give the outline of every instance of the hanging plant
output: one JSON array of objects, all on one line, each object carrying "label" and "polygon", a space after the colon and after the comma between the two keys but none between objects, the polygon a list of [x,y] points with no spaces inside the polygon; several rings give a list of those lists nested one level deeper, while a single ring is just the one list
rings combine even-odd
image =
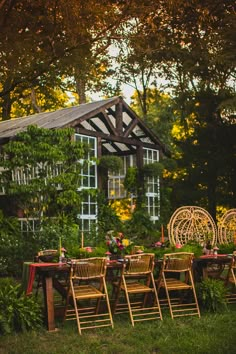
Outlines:
[{"label": "hanging plant", "polygon": [[123,162],[121,158],[117,156],[110,155],[106,155],[101,157],[98,164],[100,168],[101,169],[106,171],[117,172],[122,169],[123,165]]},{"label": "hanging plant", "polygon": [[126,175],[124,181],[124,186],[127,191],[131,193],[136,194],[137,190],[138,180],[138,169],[135,167],[129,167],[127,170]]},{"label": "hanging plant", "polygon": [[143,166],[142,171],[143,175],[147,177],[154,177],[161,176],[163,172],[164,168],[163,164],[159,162],[154,162],[156,163],[147,164]]}]

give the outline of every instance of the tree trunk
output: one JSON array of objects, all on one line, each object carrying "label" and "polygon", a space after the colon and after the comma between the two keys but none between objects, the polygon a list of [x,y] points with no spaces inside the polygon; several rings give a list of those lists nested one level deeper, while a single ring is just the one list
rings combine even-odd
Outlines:
[{"label": "tree trunk", "polygon": [[31,101],[33,108],[35,112],[39,113],[41,112],[41,108],[42,107],[38,106],[37,101],[35,89],[32,86],[31,91]]},{"label": "tree trunk", "polygon": [[75,73],[76,91],[79,97],[79,104],[87,103],[86,102],[86,80],[80,74],[79,70],[77,69],[76,68]]}]

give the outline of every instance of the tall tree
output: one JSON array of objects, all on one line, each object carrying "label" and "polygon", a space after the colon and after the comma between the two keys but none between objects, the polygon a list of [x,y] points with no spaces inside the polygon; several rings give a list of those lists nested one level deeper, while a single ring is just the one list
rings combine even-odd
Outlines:
[{"label": "tall tree", "polygon": [[[107,0],[100,3],[94,0],[82,1],[75,0],[68,2],[57,0],[41,0],[34,2],[27,0],[4,1],[0,11],[0,24],[2,25],[0,33],[0,41],[2,52],[0,59],[1,70],[0,77],[0,101],[2,108],[2,119],[8,119],[11,115],[11,104],[18,98],[17,91],[21,95],[26,90],[33,88],[46,79],[47,84],[52,87],[58,87],[58,77],[63,83],[67,83],[65,76],[68,66],[68,61],[61,61],[69,56],[72,63],[79,51],[81,57],[87,58],[87,49],[93,50],[94,46],[107,47],[109,40],[113,33],[128,16],[129,2]],[[86,68],[80,66],[79,70],[81,74],[77,81],[82,81],[84,73],[88,73]],[[96,58],[94,51],[89,58]],[[65,63],[66,67],[61,64]]]},{"label": "tall tree", "polygon": [[[236,107],[235,92],[235,22],[235,2],[231,0],[217,1],[213,0],[201,1],[195,0],[188,2],[181,0],[162,0],[157,2],[153,1],[143,1],[141,14],[138,19],[139,32],[130,34],[128,45],[131,46],[136,55],[136,62],[148,54],[147,70],[152,65],[162,70],[162,75],[170,82],[173,94],[176,98],[176,111],[180,112],[179,128],[186,133],[180,136],[179,145],[183,152],[179,161],[182,168],[179,181],[183,181],[184,187],[189,175],[191,182],[191,190],[201,190],[201,196],[192,196],[192,202],[204,204],[215,218],[216,205],[222,202],[223,196],[219,196],[222,177],[227,185],[228,196],[224,195],[224,205],[234,206],[235,194],[235,186],[232,181],[235,174],[235,145],[234,141],[235,129],[235,121],[232,117]],[[223,168],[224,156],[230,156],[229,163],[226,174]],[[185,202],[186,198],[175,199],[176,206]],[[205,175],[204,180],[198,177]],[[142,44],[139,49],[137,42]],[[227,137],[227,141],[221,137]],[[184,190],[181,184],[180,189]]]}]

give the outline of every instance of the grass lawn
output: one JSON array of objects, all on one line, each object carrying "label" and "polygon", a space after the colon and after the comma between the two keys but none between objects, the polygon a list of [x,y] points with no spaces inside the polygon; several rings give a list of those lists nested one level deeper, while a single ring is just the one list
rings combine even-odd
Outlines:
[{"label": "grass lawn", "polygon": [[203,313],[200,319],[195,316],[172,320],[167,313],[163,312],[163,321],[149,321],[136,324],[134,328],[131,325],[127,315],[117,316],[114,317],[115,326],[113,330],[109,328],[83,331],[82,336],[77,333],[76,321],[57,324],[59,330],[56,332],[48,332],[44,330],[37,332],[31,332],[0,337],[0,354],[53,354],[60,353],[81,354],[85,353],[98,354],[108,353],[113,354],[129,353],[140,354],[150,353],[175,354],[175,353],[192,354],[198,353],[205,354],[232,354],[236,352],[236,307],[231,305],[228,311],[216,314],[210,313]]}]

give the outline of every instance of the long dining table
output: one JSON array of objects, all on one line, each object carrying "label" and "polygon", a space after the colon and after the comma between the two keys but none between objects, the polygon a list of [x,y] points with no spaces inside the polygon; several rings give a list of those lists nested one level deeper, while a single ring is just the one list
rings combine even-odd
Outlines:
[{"label": "long dining table", "polygon": [[193,264],[193,270],[195,281],[200,281],[209,278],[209,277],[217,279],[220,279],[222,274],[226,268],[231,262],[232,260],[232,255],[225,254],[211,255],[203,255],[194,259]]},{"label": "long dining table", "polygon": [[[44,304],[45,322],[47,329],[51,332],[57,330],[55,322],[54,295],[54,289],[64,298],[66,298],[67,290],[60,281],[60,277],[62,276],[69,277],[70,264],[66,263],[33,263],[25,262],[24,269],[28,269],[28,280],[26,285],[25,283],[26,294],[31,294],[33,289],[33,285],[36,275],[40,277],[42,283],[44,299]],[[210,266],[216,265],[219,269],[219,277],[226,265],[230,264],[232,257],[229,255],[210,255],[208,256],[201,256],[194,259],[193,265],[193,269],[195,281],[200,281],[206,278],[210,275],[208,272]],[[107,281],[113,281],[115,277],[117,277],[120,270],[123,266],[122,262],[114,260],[107,262]],[[156,267],[160,268],[161,264],[161,260],[156,262]]]}]

